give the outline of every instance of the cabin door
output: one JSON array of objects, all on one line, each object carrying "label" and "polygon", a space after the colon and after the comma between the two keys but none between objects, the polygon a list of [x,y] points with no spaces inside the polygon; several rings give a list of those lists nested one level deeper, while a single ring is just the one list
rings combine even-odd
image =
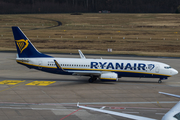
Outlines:
[{"label": "cabin door", "polygon": [[38,64],[38,68],[41,69],[42,69],[42,61],[39,61]]},{"label": "cabin door", "polygon": [[158,65],[156,65],[155,72],[158,73],[159,73],[159,70],[160,66]]}]

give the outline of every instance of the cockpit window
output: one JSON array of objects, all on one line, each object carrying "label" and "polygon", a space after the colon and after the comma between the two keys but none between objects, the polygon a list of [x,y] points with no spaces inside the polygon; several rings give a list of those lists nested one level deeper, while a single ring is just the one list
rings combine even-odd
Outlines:
[{"label": "cockpit window", "polygon": [[177,120],[180,120],[180,112],[178,113],[175,115],[174,114],[174,118],[177,118]]},{"label": "cockpit window", "polygon": [[163,67],[166,69],[170,69],[172,67],[168,66]]}]

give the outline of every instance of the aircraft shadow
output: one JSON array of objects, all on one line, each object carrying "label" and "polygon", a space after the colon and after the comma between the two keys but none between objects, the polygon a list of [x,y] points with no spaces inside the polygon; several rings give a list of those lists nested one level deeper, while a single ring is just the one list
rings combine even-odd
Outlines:
[{"label": "aircraft shadow", "polygon": [[[123,80],[119,79],[119,81],[115,82],[109,82],[97,80],[92,83],[89,83],[88,80],[90,78],[83,78],[73,79],[69,79],[57,78],[59,79],[55,78],[51,79],[47,78],[14,78],[16,79],[12,78],[0,78],[0,80],[4,80],[8,79],[15,80],[22,80],[37,81],[55,81],[64,82],[63,84],[59,83],[60,84],[49,85],[52,86],[59,86],[70,85],[85,84],[105,84],[112,85],[118,83],[157,83],[157,81],[151,81],[149,80],[150,81],[146,81],[130,80]],[[65,83],[66,82],[68,83]]]},{"label": "aircraft shadow", "polygon": [[143,81],[131,80],[120,80],[117,82],[128,83],[159,83],[156,81]]}]

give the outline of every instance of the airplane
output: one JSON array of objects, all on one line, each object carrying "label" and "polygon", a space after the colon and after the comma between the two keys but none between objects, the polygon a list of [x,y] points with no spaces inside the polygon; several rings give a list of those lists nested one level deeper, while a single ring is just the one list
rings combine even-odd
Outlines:
[{"label": "airplane", "polygon": [[[162,120],[180,120],[180,101],[171,109],[163,116]],[[177,95],[163,92],[158,92],[165,95],[167,95],[175,97],[180,98],[180,95]]]},{"label": "airplane", "polygon": [[[80,108],[86,109],[90,110],[104,113],[113,115],[122,117],[131,119],[136,120],[157,120],[155,119],[146,117],[134,115],[124,113],[107,110],[104,110],[105,106],[104,106],[101,108],[100,109],[96,108],[89,107],[85,106],[80,106],[78,102],[77,104],[77,107]],[[164,115],[161,120],[180,120],[180,100],[177,104]],[[171,96],[180,98],[180,95],[178,95],[162,92],[158,92],[165,95],[169,95]]]},{"label": "airplane", "polygon": [[79,53],[81,58],[55,58],[51,56],[42,53],[37,50],[31,42],[21,30],[18,26],[13,26],[12,29],[18,54],[17,55],[16,62],[29,68],[32,68],[46,72],[58,74],[69,75],[85,76],[89,76],[89,82],[92,83],[98,79],[102,81],[118,81],[118,78],[125,77],[136,77],[155,78],[159,78],[158,84],[159,83],[163,82],[160,80],[164,80],[167,79],[172,76],[178,74],[178,71],[172,68],[167,64],[159,62],[152,61],[132,60],[125,60],[103,59],[87,59],[81,51],[79,49]]}]

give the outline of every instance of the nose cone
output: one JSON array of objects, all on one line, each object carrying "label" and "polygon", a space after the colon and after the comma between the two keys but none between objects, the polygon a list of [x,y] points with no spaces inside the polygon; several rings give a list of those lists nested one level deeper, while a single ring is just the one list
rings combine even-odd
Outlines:
[{"label": "nose cone", "polygon": [[178,71],[174,69],[172,69],[171,72],[172,75],[174,75],[178,74]]}]

